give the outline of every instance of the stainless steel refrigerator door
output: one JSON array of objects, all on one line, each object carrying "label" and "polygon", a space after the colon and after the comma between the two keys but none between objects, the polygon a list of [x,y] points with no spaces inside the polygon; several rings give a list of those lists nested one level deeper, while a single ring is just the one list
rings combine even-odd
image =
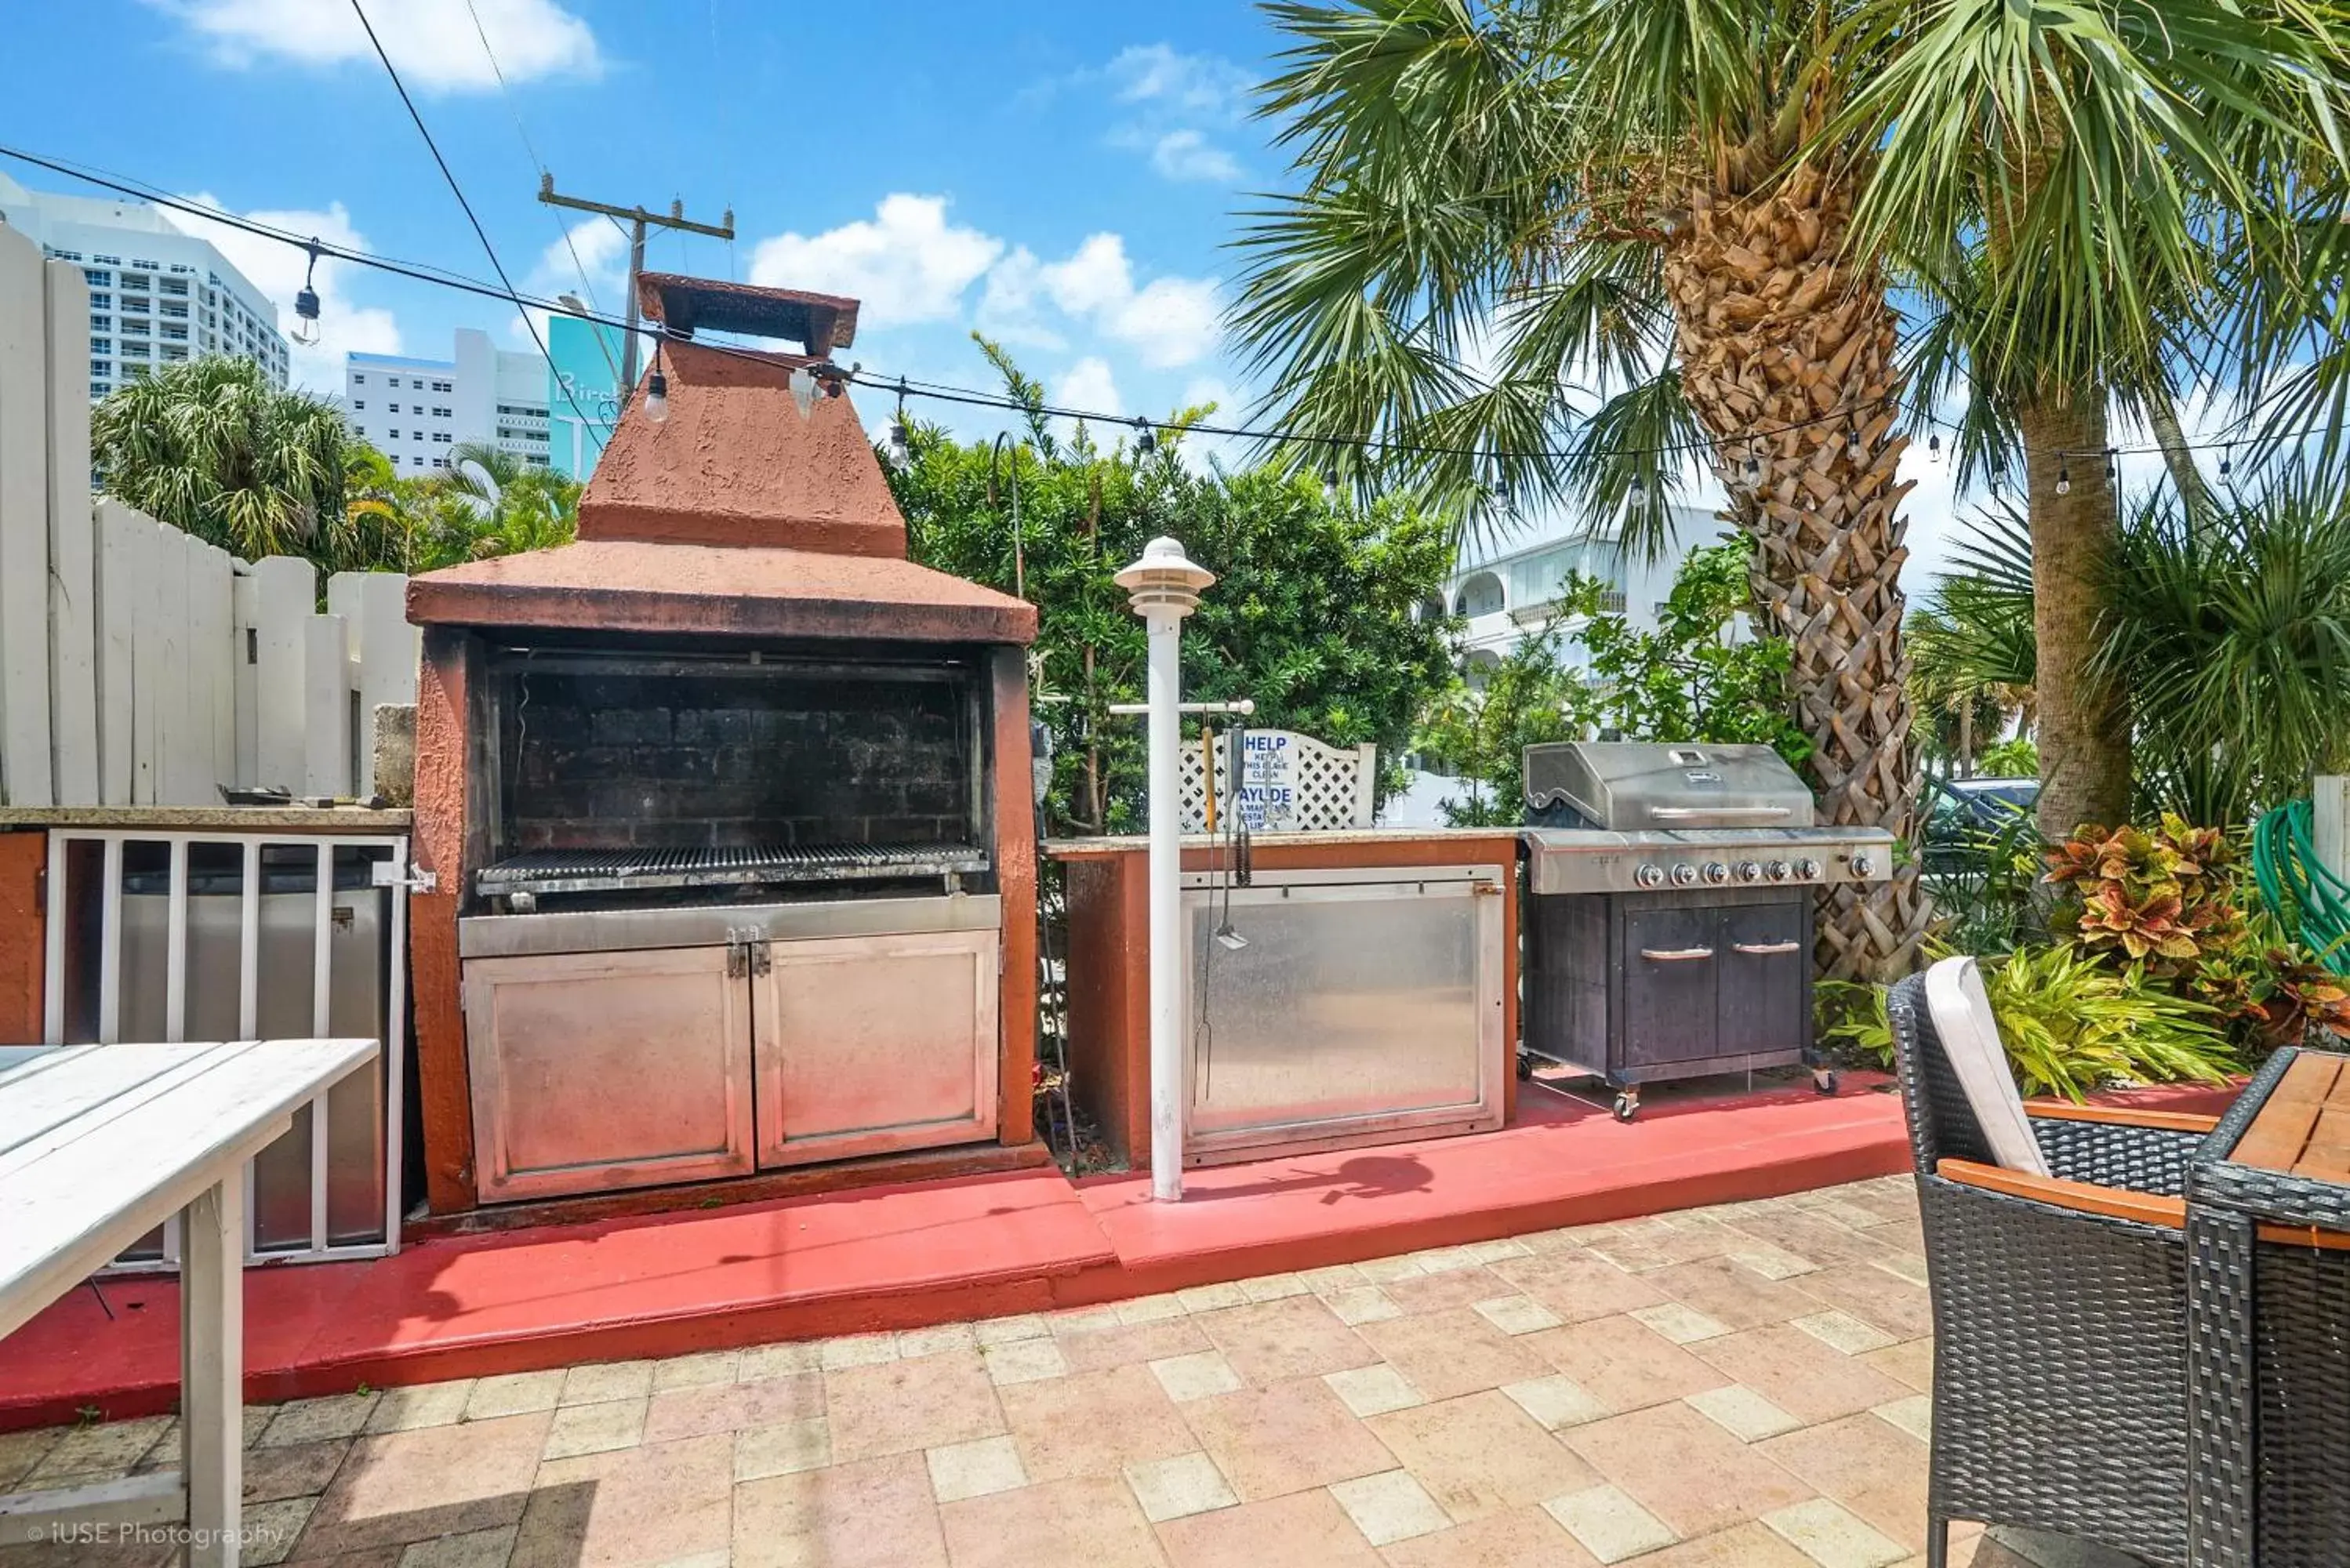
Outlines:
[{"label": "stainless steel refrigerator door", "polygon": [[740,1175],[752,1170],[750,994],[739,972],[741,950],[718,947],[470,960],[462,965],[478,1191],[485,1201],[512,1200]]}]

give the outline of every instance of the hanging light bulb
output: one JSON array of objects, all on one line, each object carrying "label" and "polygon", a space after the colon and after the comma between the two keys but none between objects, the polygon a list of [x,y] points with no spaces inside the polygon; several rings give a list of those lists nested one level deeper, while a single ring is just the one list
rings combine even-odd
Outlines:
[{"label": "hanging light bulb", "polygon": [[805,419],[810,415],[819,390],[816,378],[807,367],[803,366],[793,369],[787,380],[787,387],[798,413]]},{"label": "hanging light bulb", "polygon": [[1136,441],[1136,452],[1141,456],[1149,456],[1156,451],[1157,443],[1155,430],[1147,420],[1138,417],[1133,422],[1139,433]]},{"label": "hanging light bulb", "polygon": [[2068,464],[2060,460],[2060,467],[2055,487],[2056,493],[2059,496],[2068,495],[2071,489]]},{"label": "hanging light bulb", "polygon": [[1627,507],[1639,507],[1646,504],[1646,486],[1642,477],[1636,473],[1632,478],[1627,490],[1626,498]]},{"label": "hanging light bulb", "polygon": [[1335,462],[1326,463],[1322,475],[1322,492],[1326,505],[1336,508],[1340,503],[1341,489]]},{"label": "hanging light bulb", "polygon": [[1762,476],[1762,466],[1751,445],[1746,451],[1742,472],[1745,483],[1751,487],[1759,483]]},{"label": "hanging light bulb", "polygon": [[1941,454],[1941,442],[1938,432],[1934,432],[1929,435],[1929,460],[1938,462]]},{"label": "hanging light bulb", "polygon": [[2107,449],[2106,456],[2106,476],[2110,483],[2117,478],[2117,468],[2115,459],[2113,449]]},{"label": "hanging light bulb", "polygon": [[1856,466],[1864,463],[1866,459],[1866,450],[1860,429],[1856,425],[1847,431],[1846,454],[1850,462]]},{"label": "hanging light bulb", "polygon": [[2234,483],[2232,473],[2232,458],[2233,443],[2230,442],[2223,450],[2223,455],[2219,467],[2219,473],[2223,483],[2232,487]]},{"label": "hanging light bulb", "polygon": [[314,286],[315,269],[320,248],[315,237],[307,246],[308,259],[304,285],[297,294],[295,306],[297,322],[291,335],[291,341],[306,347],[317,344],[319,335],[320,301]]},{"label": "hanging light bulb", "polygon": [[912,458],[904,406],[906,383],[901,376],[897,407],[887,428],[886,441],[887,458],[892,468],[902,471],[910,465]]},{"label": "hanging light bulb", "polygon": [[668,389],[660,344],[656,341],[652,363],[647,379],[643,408],[646,417],[656,425],[665,423],[669,416]]}]

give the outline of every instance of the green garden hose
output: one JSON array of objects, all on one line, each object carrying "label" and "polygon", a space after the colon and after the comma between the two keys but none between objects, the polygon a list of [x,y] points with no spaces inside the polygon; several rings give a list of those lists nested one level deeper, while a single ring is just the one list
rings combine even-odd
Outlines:
[{"label": "green garden hose", "polygon": [[2314,849],[2311,802],[2300,799],[2264,812],[2254,826],[2252,855],[2254,873],[2265,904],[2281,923],[2297,927],[2298,938],[2335,974],[2350,974],[2350,886],[2322,863]]}]

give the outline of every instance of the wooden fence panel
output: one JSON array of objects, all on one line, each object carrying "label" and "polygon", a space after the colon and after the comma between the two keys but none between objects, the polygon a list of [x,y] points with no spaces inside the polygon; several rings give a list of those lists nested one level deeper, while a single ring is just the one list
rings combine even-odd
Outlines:
[{"label": "wooden fence panel", "polygon": [[86,805],[99,802],[93,508],[90,489],[91,455],[87,353],[89,292],[78,265],[52,259],[45,266],[47,387],[50,695],[53,794],[57,805]]},{"label": "wooden fence panel", "polygon": [[22,234],[0,225],[0,791],[12,802],[34,806],[53,804],[48,661],[47,376],[43,257],[37,245]]}]

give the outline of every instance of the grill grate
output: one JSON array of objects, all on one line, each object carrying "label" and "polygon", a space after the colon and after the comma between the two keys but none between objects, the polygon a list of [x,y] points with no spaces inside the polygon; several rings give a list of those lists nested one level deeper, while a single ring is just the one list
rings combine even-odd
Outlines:
[{"label": "grill grate", "polygon": [[478,872],[477,888],[485,895],[566,893],[770,883],[825,883],[985,872],[989,861],[983,851],[964,844],[775,846],[610,850],[570,849],[534,851],[508,858]]}]

